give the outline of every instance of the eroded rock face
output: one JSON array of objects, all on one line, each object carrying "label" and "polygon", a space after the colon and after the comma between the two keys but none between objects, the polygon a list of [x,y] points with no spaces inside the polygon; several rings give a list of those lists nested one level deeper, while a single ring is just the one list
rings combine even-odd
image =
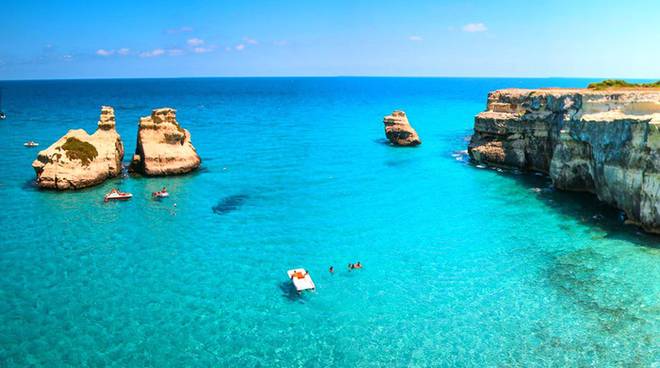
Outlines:
[{"label": "eroded rock face", "polygon": [[182,128],[176,120],[176,110],[167,107],[153,110],[151,116],[140,118],[136,149],[130,168],[133,171],[151,176],[172,175],[184,174],[196,169],[200,166],[201,160],[191,142],[191,136],[188,130]]},{"label": "eroded rock face", "polygon": [[121,173],[124,148],[120,137],[115,128],[115,119],[113,107],[103,106],[97,130],[90,136],[84,129],[70,130],[62,137],[46,149],[39,152],[37,158],[32,164],[37,176],[36,181],[39,187],[59,190],[78,189],[99,184],[108,178],[116,176]]},{"label": "eroded rock face", "polygon": [[656,89],[640,90],[628,89],[599,91],[579,89],[550,89],[534,90],[508,89],[489,93],[487,110],[475,116],[474,134],[468,148],[471,159],[485,164],[515,167],[548,173],[557,189],[594,192],[599,199],[625,211],[630,221],[639,225],[649,232],[660,233],[660,91]]},{"label": "eroded rock face", "polygon": [[422,143],[415,131],[410,124],[404,111],[394,111],[392,114],[384,117],[385,134],[388,140],[393,144],[397,146],[416,146]]}]

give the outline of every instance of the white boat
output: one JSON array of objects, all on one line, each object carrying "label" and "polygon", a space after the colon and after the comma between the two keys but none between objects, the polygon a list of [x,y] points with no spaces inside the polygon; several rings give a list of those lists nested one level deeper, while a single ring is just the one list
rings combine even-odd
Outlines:
[{"label": "white boat", "polygon": [[311,278],[309,272],[304,269],[300,268],[298,269],[292,269],[287,271],[287,273],[298,293],[300,293],[305,290],[310,290],[315,291],[315,285]]},{"label": "white boat", "polygon": [[29,142],[25,142],[24,145],[26,147],[38,147],[39,145],[39,143],[32,141],[27,141]]},{"label": "white boat", "polygon": [[127,200],[133,197],[131,193],[121,192],[115,189],[113,189],[110,193],[106,194],[103,201],[107,202],[111,200]]}]

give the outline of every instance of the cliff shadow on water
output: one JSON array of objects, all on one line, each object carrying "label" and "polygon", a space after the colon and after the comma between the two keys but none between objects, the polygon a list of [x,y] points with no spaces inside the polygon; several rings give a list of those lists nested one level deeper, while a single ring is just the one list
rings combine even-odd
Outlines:
[{"label": "cliff shadow on water", "polygon": [[[472,162],[466,156],[463,160],[456,160],[467,164],[471,169],[480,170],[490,170],[499,176],[513,181],[523,189],[536,193],[536,198],[548,208],[559,213],[564,216],[580,221],[583,225],[599,230],[604,233],[603,235],[595,234],[593,238],[616,239],[628,241],[641,246],[660,249],[660,236],[647,233],[637,226],[625,224],[625,216],[624,212],[599,200],[596,195],[588,192],[577,192],[556,190],[550,177],[542,173],[512,169],[489,167]],[[564,231],[572,231],[569,225],[559,225]]]}]

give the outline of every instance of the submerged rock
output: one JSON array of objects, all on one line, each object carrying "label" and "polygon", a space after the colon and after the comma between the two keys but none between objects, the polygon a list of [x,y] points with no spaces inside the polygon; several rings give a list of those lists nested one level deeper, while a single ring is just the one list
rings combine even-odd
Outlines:
[{"label": "submerged rock", "polygon": [[394,111],[392,114],[384,117],[385,133],[388,140],[393,144],[397,146],[416,146],[422,143],[415,131],[410,124],[404,111]]},{"label": "submerged rock", "polygon": [[59,190],[78,189],[98,184],[109,178],[120,174],[122,168],[121,164],[124,153],[124,148],[120,137],[115,128],[115,119],[113,107],[103,106],[97,130],[90,136],[84,129],[70,130],[62,137],[46,149],[39,152],[37,158],[32,164],[37,176],[36,182],[39,187]]},{"label": "submerged rock", "polygon": [[660,233],[660,89],[641,90],[625,89],[600,91],[579,89],[545,89],[539,90],[507,89],[489,93],[488,109],[475,117],[474,134],[469,144],[469,156],[477,162],[499,166],[509,166],[548,173],[557,189],[595,193],[599,199],[624,211],[630,222],[640,225],[649,232]]},{"label": "submerged rock", "polygon": [[201,160],[191,142],[191,136],[188,130],[182,128],[176,120],[176,110],[168,108],[153,109],[151,116],[141,118],[139,122],[136,150],[131,163],[129,170],[152,176],[185,174],[200,167]]},{"label": "submerged rock", "polygon": [[232,195],[224,198],[219,201],[216,205],[212,207],[212,211],[216,214],[221,215],[238,210],[239,207],[243,205],[248,198],[248,194],[239,194],[235,195]]}]

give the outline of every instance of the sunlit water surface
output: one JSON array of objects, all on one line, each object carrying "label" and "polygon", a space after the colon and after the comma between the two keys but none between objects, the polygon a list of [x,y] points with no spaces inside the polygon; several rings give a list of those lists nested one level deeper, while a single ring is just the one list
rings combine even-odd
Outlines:
[{"label": "sunlit water surface", "polygon": [[[548,178],[531,174],[480,169],[468,163],[464,153],[475,113],[484,109],[487,91],[505,87],[584,86],[587,80],[332,78],[208,79],[5,82],[3,108],[9,117],[0,123],[3,140],[0,182],[0,366],[243,366],[247,367],[306,366],[445,366],[468,367],[505,366],[657,366],[660,356],[660,240],[621,223],[618,212],[585,195],[555,192]],[[101,104],[114,106],[128,162],[135,148],[137,120],[156,107],[176,107],[180,123],[192,132],[193,142],[204,161],[201,170],[188,176],[160,178],[122,177],[85,191],[61,193],[36,190],[31,164],[38,150],[23,148],[23,142],[32,139],[46,147],[71,128],[95,129]],[[418,149],[397,149],[385,143],[381,117],[396,109],[404,109],[424,142]],[[317,284],[317,292],[297,297],[286,277],[286,269],[306,266]],[[135,198],[126,203],[103,203],[101,196],[114,186],[133,193]],[[172,197],[161,201],[151,200],[150,192],[167,185]],[[345,265],[360,260],[366,268],[348,273]]]}]

